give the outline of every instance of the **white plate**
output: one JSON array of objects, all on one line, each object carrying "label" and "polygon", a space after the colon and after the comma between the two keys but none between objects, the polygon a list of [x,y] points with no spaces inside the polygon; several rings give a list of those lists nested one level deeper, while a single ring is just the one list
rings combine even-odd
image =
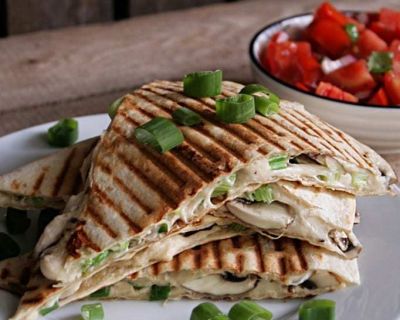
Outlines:
[{"label": "white plate", "polygon": [[[400,198],[384,198],[364,198],[359,200],[358,208],[361,213],[361,224],[355,227],[355,231],[364,246],[359,262],[362,281],[362,286],[324,295],[324,297],[335,300],[337,304],[337,320],[363,320],[367,319],[400,320],[400,251],[399,247],[400,239]],[[32,160],[55,151],[47,146],[43,136],[50,124],[45,124],[17,132],[0,138],[0,175]],[[178,302],[170,302],[163,304],[156,302],[142,302],[116,301],[103,303],[107,319],[117,320],[122,319],[161,320],[189,320],[191,310],[200,302],[187,300]],[[79,118],[81,140],[100,134],[108,124],[109,120],[107,115],[95,115]],[[294,320],[298,318],[293,314],[302,300],[294,301],[266,301],[261,303],[275,314],[275,319]],[[45,319],[62,320],[75,320],[79,314],[81,303],[75,303],[49,314]],[[18,298],[0,290],[0,319],[7,319],[15,309]],[[228,311],[232,303],[226,302],[217,302],[218,306],[224,311]],[[21,236],[18,240],[24,242],[26,247],[27,238]]]}]

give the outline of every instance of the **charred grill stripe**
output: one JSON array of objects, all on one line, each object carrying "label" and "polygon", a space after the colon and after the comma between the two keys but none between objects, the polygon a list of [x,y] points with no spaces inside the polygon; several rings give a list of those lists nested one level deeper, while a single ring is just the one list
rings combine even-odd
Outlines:
[{"label": "charred grill stripe", "polygon": [[243,272],[244,268],[244,264],[245,258],[242,254],[238,254],[236,257],[236,269],[239,273]]},{"label": "charred grill stripe", "polygon": [[213,260],[214,260],[216,264],[216,267],[219,271],[222,267],[222,254],[220,248],[220,241],[215,241],[211,243],[212,254],[214,258]]},{"label": "charred grill stripe", "polygon": [[[302,124],[302,128],[292,120],[282,115],[281,116],[294,125],[300,127],[304,132],[308,132],[309,130],[313,131],[321,144],[326,148],[335,154],[339,154],[341,155],[346,159],[352,161],[352,157],[348,155],[347,151],[344,149],[339,149],[339,148],[335,146],[335,142],[334,141],[332,142],[329,136],[324,134],[324,133],[315,126],[311,125],[310,119],[304,117],[300,118],[301,114],[291,111],[293,112],[288,112],[288,115],[292,116],[294,118]],[[331,143],[326,143],[325,139],[330,142]]]},{"label": "charred grill stripe", "polygon": [[278,259],[279,274],[282,276],[286,275],[287,273],[286,259],[284,255],[281,255],[277,257]]},{"label": "charred grill stripe", "polygon": [[86,209],[86,212],[96,224],[97,225],[107,233],[111,238],[115,238],[118,236],[117,233],[112,230],[110,226],[105,223],[100,214],[96,212],[94,208],[93,208],[90,203]]},{"label": "charred grill stripe", "polygon": [[180,260],[180,255],[178,254],[174,256],[171,262],[171,265],[172,271],[176,272],[180,270],[181,263]]},{"label": "charred grill stripe", "polygon": [[23,305],[38,305],[42,303],[46,298],[47,297],[42,294],[38,294],[38,296],[31,298],[24,298],[19,302]]},{"label": "charred grill stripe", "polygon": [[201,268],[202,264],[202,250],[195,250],[191,251],[194,253],[194,264],[195,270],[199,270]]},{"label": "charred grill stripe", "polygon": [[69,171],[71,163],[75,156],[76,150],[76,148],[73,148],[68,156],[65,161],[63,165],[61,170],[57,176],[56,179],[53,189],[52,196],[54,196],[58,195],[59,191],[60,191],[61,187],[66,175]]},{"label": "charred grill stripe", "polygon": [[159,263],[156,263],[152,265],[152,270],[153,274],[157,276],[158,274],[159,276]]},{"label": "charred grill stripe", "polygon": [[240,241],[240,237],[238,236],[234,236],[236,237],[231,238],[231,240],[233,248],[239,249],[241,246]]},{"label": "charred grill stripe", "polygon": [[301,240],[293,240],[293,242],[294,248],[296,252],[296,256],[298,257],[302,270],[307,270],[308,268],[307,260],[306,259],[302,250]]},{"label": "charred grill stripe", "polygon": [[32,195],[36,193],[40,188],[42,184],[46,174],[47,169],[46,171],[43,171],[36,180],[33,187]]},{"label": "charred grill stripe", "polygon": [[256,257],[256,261],[258,265],[258,269],[259,269],[261,273],[263,273],[265,272],[265,268],[263,256],[263,252],[262,245],[260,239],[260,238],[257,234],[253,236],[253,240],[255,245]]},{"label": "charred grill stripe", "polygon": [[105,173],[110,176],[118,187],[129,197],[132,202],[138,205],[146,214],[150,214],[152,212],[152,208],[151,208],[142,201],[139,196],[136,195],[134,191],[129,188],[118,176],[112,174],[112,170],[109,165],[103,162],[99,163],[98,164],[99,168]]},{"label": "charred grill stripe", "polygon": [[129,226],[131,231],[135,234],[142,231],[142,228],[133,221],[130,218],[122,209],[119,205],[115,204],[108,196],[105,192],[103,192],[97,184],[93,184],[92,189],[93,193],[97,195],[100,202],[101,202],[109,207],[123,219]]},{"label": "charred grill stripe", "polygon": [[242,125],[246,127],[250,130],[251,130],[261,138],[263,139],[264,143],[266,143],[270,145],[275,147],[280,150],[285,150],[285,147],[279,143],[279,137],[276,138],[278,139],[272,139],[271,135],[275,135],[276,133],[268,128],[267,128],[259,123],[251,119],[246,123]]}]

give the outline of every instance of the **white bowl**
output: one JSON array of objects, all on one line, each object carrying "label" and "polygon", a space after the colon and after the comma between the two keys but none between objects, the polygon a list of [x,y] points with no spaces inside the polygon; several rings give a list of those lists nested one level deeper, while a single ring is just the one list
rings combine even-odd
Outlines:
[{"label": "white bowl", "polygon": [[273,34],[280,30],[291,30],[307,26],[312,21],[312,14],[303,14],[280,20],[265,27],[256,34],[251,41],[249,51],[252,69],[257,82],[264,85],[277,94],[283,99],[295,101],[303,103],[307,110],[324,120],[348,133],[362,142],[370,146],[382,154],[400,153],[400,107],[391,106],[389,107],[363,105],[333,100],[302,91],[293,86],[285,83],[272,75],[261,65],[259,57],[262,49],[264,48]]}]

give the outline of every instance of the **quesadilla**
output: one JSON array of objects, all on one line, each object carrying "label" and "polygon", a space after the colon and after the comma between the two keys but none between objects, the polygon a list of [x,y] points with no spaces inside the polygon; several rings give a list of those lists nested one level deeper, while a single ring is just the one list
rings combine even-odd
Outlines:
[{"label": "quesadilla", "polygon": [[0,207],[6,208],[11,207],[21,209],[31,209],[50,208],[63,209],[66,202],[72,194],[76,194],[83,189],[83,180],[80,174],[80,170],[86,157],[88,156],[98,139],[99,138],[93,138],[84,141],[26,165],[7,174],[0,176]]},{"label": "quesadilla", "polygon": [[[279,113],[270,117],[256,116],[245,124],[223,124],[214,119],[214,98],[194,99],[182,95],[182,83],[176,82],[159,81],[144,86],[125,97],[111,125],[96,146],[85,192],[70,201],[70,219],[66,225],[63,238],[41,255],[41,270],[47,278],[62,282],[69,282],[82,276],[83,269],[92,273],[100,264],[87,266],[100,255],[106,257],[101,265],[123,258],[131,250],[142,243],[160,240],[160,235],[157,231],[164,223],[170,228],[179,220],[189,223],[221,205],[225,201],[236,197],[261,185],[282,179],[299,181],[306,185],[316,185],[358,194],[377,194],[388,193],[390,185],[395,181],[395,176],[389,165],[372,150],[306,112],[300,104],[283,102]],[[205,119],[201,125],[193,127],[180,127],[186,139],[182,145],[162,155],[132,138],[135,128],[157,116],[170,118],[172,112],[182,106],[192,109]],[[220,184],[232,185],[222,200],[214,201],[211,195]],[[235,95],[243,86],[231,83],[224,83],[223,96]],[[284,158],[284,167],[274,170],[277,157]]]},{"label": "quesadilla", "polygon": [[[150,300],[156,287],[170,288],[168,299],[175,300],[184,298],[195,299],[223,299],[236,300],[241,299],[294,298],[311,296],[357,284],[360,282],[357,264],[357,260],[345,260],[320,248],[315,247],[301,241],[284,238],[277,240],[272,240],[256,234],[215,241],[185,251],[176,256],[170,262],[160,262],[133,274],[122,281],[103,289],[103,293],[100,298],[115,299]],[[94,295],[97,299],[100,295]]]}]

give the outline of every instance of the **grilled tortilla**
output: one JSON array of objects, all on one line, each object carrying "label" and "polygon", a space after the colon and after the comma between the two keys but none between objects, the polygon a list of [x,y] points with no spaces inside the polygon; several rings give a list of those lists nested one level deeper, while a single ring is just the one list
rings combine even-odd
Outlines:
[{"label": "grilled tortilla", "polygon": [[[21,299],[17,312],[13,318],[15,320],[19,319],[27,320],[36,319],[42,311],[55,305],[62,306],[72,301],[83,298],[102,287],[110,285],[117,281],[121,280],[133,272],[136,272],[156,262],[163,261],[169,261],[176,255],[183,251],[208,242],[248,233],[249,231],[242,228],[236,228],[228,219],[224,220],[208,215],[199,222],[173,230],[165,237],[159,241],[140,248],[135,252],[130,255],[130,259],[117,262],[110,266],[97,272],[63,286],[60,286],[55,282],[45,278],[41,273],[39,265],[30,268],[30,278],[28,284],[21,283],[19,288],[25,289],[24,295]],[[18,279],[18,272],[12,274],[6,271],[10,276],[8,283],[4,278],[0,284],[12,283],[14,279]],[[0,264],[0,270],[3,271]]]},{"label": "grilled tortilla", "polygon": [[357,260],[345,260],[320,248],[315,247],[301,241],[284,238],[273,240],[254,234],[215,241],[187,250],[176,256],[171,261],[158,263],[131,275],[125,279],[111,286],[107,299],[122,299],[149,300],[152,286],[170,286],[171,291],[168,299],[174,300],[183,298],[196,299],[208,298],[213,299],[226,299],[235,300],[239,299],[294,298],[311,296],[335,290],[360,283]]},{"label": "grilled tortilla", "polygon": [[0,176],[0,207],[11,207],[21,209],[35,209],[48,208],[63,209],[67,200],[71,195],[79,193],[82,189],[84,179],[81,178],[80,170],[86,157],[88,156],[98,139],[99,138],[92,138],[57,152],[51,155],[28,164],[7,174]]},{"label": "grilled tortilla", "polygon": [[[391,183],[395,182],[395,176],[389,165],[372,150],[306,112],[300,104],[283,102],[279,114],[268,117],[257,116],[243,125],[222,123],[215,120],[214,107],[215,99],[211,98],[196,100],[182,95],[182,83],[176,82],[158,81],[145,86],[126,96],[111,125],[96,146],[85,192],[70,201],[68,213],[70,217],[64,228],[64,235],[58,242],[41,255],[41,270],[47,278],[65,283],[80,278],[87,262],[101,254],[108,254],[105,264],[121,259],[143,242],[159,241],[160,236],[157,231],[163,223],[170,228],[179,220],[189,223],[221,205],[226,201],[262,184],[282,179],[299,181],[306,185],[316,185],[358,194],[387,194]],[[200,126],[180,127],[185,137],[184,143],[173,150],[162,155],[147,147],[140,144],[132,137],[135,128],[157,116],[170,117],[172,112],[183,105],[201,114],[204,120]],[[230,190],[222,201],[215,202],[211,200],[214,189],[223,181],[232,178],[233,173],[236,178]],[[285,169],[271,171],[268,159],[273,156],[286,154],[291,159]],[[235,95],[242,86],[237,84],[226,82],[223,87],[223,96]],[[90,266],[89,272],[94,272],[97,266]],[[118,251],[121,246],[128,249]]]}]

